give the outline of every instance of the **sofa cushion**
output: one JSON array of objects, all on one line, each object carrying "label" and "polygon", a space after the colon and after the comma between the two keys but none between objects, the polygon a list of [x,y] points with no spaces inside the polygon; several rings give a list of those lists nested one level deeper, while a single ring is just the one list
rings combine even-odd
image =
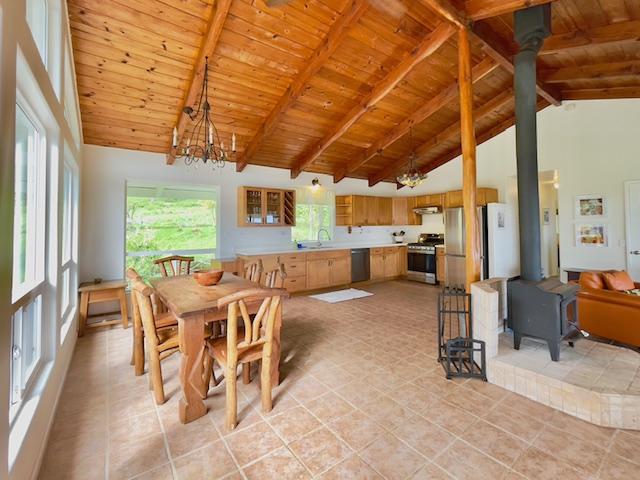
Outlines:
[{"label": "sofa cushion", "polygon": [[604,289],[605,285],[603,280],[601,274],[597,272],[581,272],[579,279],[579,283],[582,288],[599,289]]},{"label": "sofa cushion", "polygon": [[627,272],[623,271],[619,271],[617,272],[606,272],[602,273],[602,278],[608,290],[622,291],[631,290],[635,288],[635,284]]}]

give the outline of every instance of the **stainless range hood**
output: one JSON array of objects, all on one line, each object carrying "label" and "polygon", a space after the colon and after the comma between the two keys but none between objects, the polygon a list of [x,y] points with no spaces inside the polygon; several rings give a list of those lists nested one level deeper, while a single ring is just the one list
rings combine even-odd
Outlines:
[{"label": "stainless range hood", "polygon": [[434,207],[422,207],[413,209],[414,213],[421,215],[437,214],[442,213],[442,212],[441,208],[437,206],[432,206]]}]

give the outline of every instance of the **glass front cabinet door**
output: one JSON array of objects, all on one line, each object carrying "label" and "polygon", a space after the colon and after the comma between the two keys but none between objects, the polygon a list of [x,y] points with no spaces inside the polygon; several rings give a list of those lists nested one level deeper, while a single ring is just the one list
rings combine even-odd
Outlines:
[{"label": "glass front cabinet door", "polygon": [[282,225],[283,191],[267,190],[265,192],[266,201],[265,212],[265,223],[268,225]]},{"label": "glass front cabinet door", "polygon": [[262,189],[251,189],[247,188],[244,192],[246,209],[245,214],[246,217],[245,222],[250,225],[258,225],[264,223],[263,206],[263,201],[264,197]]}]

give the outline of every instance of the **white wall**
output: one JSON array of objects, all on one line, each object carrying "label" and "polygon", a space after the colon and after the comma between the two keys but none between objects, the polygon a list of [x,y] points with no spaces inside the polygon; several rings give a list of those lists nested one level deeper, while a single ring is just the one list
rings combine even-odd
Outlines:
[{"label": "white wall", "polygon": [[[539,171],[557,170],[559,180],[558,199],[561,268],[626,269],[624,203],[624,180],[640,180],[640,99],[568,102],[561,107],[549,107],[538,114]],[[478,185],[499,188],[501,201],[512,203],[516,197],[507,194],[510,187],[509,177],[516,175],[515,145],[515,131],[513,127],[478,147]],[[582,194],[606,194],[610,213],[605,221],[609,229],[609,248],[576,247],[574,237],[574,197]],[[415,189],[417,193],[430,192],[434,193],[461,187],[461,157],[432,172],[426,183]]]},{"label": "white wall", "polygon": [[[234,256],[236,249],[250,247],[291,246],[291,227],[247,228],[237,227],[237,186],[252,186],[286,188],[310,185],[313,178],[318,176],[323,187],[333,190],[338,194],[358,194],[388,196],[395,196],[397,191],[395,184],[382,183],[371,189],[365,180],[346,179],[335,185],[330,176],[304,173],[292,181],[288,170],[249,165],[242,173],[235,173],[235,164],[229,164],[221,170],[187,167],[178,160],[174,166],[166,166],[165,155],[86,145],[83,154],[85,161],[82,174],[83,212],[83,226],[81,240],[81,280],[89,280],[97,277],[106,278],[122,278],[125,264],[125,181],[141,181],[180,185],[195,185],[218,186],[220,191],[219,257]],[[401,229],[406,230],[406,241],[415,241],[419,233],[426,230],[419,226],[354,228],[350,235],[346,227],[336,227],[333,241],[358,243],[373,242],[391,242],[391,232]]]}]

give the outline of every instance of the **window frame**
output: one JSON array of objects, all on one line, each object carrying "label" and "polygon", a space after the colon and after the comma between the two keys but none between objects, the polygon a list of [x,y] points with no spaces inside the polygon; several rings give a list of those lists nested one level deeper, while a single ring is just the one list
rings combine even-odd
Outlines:
[{"label": "window frame", "polygon": [[[60,343],[63,343],[69,330],[69,326],[75,317],[77,310],[77,301],[78,273],[78,240],[79,230],[78,226],[79,216],[79,167],[67,144],[65,142],[62,165],[62,180],[61,197],[62,213],[61,220],[62,231],[60,237],[60,264],[58,284],[60,293],[59,297]],[[65,242],[66,235],[68,235],[68,256],[66,255]],[[68,192],[66,182],[70,182]]]},{"label": "window frame", "polygon": [[[25,278],[25,281],[19,284],[12,282],[12,302],[16,303],[27,294],[41,287],[45,280],[46,262],[46,232],[47,212],[46,208],[49,189],[47,182],[47,170],[48,142],[47,131],[44,124],[36,114],[30,103],[26,99],[19,89],[16,89],[16,117],[19,108],[38,132],[38,149],[34,177],[36,184],[27,186],[35,189],[34,212],[34,218],[26,221],[36,224],[32,226],[35,239],[31,240],[34,244],[32,253],[34,259],[41,258],[42,262],[34,265],[33,278],[29,279]],[[16,268],[16,259],[18,248],[16,240],[15,205],[14,203],[14,238],[12,274],[15,280]],[[14,172],[14,186],[16,180]],[[14,152],[14,162],[16,161]]]},{"label": "window frame", "polygon": [[47,0],[41,0],[44,4],[44,8],[41,9],[43,13],[44,17],[43,21],[45,30],[42,34],[41,39],[44,43],[42,50],[35,33],[33,29],[34,27],[30,21],[30,13],[33,11],[29,7],[30,0],[25,0],[25,16],[26,22],[29,28],[29,31],[38,51],[39,55],[46,70],[50,71],[49,60],[51,47],[50,42],[51,27],[50,22],[51,15],[49,1]]},{"label": "window frame", "polygon": [[[130,257],[142,257],[180,255],[186,256],[203,255],[213,255],[214,258],[218,258],[220,249],[220,206],[221,192],[219,186],[213,185],[175,184],[175,183],[126,180],[125,185],[124,232],[124,259],[123,272],[127,267],[127,259]],[[189,191],[200,192],[206,191],[214,194],[215,206],[215,248],[197,249],[179,249],[130,252],[127,251],[127,210],[129,194],[129,188],[144,188],[169,189],[187,192]]]}]

